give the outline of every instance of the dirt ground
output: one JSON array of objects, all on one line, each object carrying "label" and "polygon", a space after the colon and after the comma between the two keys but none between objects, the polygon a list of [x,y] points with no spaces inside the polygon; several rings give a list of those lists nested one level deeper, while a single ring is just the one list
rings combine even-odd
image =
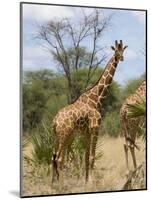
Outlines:
[{"label": "dirt ground", "polygon": [[[113,138],[103,137],[98,140],[98,147],[101,142],[102,145],[97,148],[97,153],[103,150],[103,156],[99,159],[97,159],[95,163],[95,167],[92,174],[91,174],[89,182],[86,185],[83,172],[76,172],[75,169],[69,170],[71,169],[65,171],[64,176],[63,183],[60,185],[56,183],[55,185],[51,186],[51,177],[43,173],[43,169],[39,169],[39,171],[36,171],[32,164],[27,162],[27,160],[23,159],[22,193],[23,196],[57,194],[72,193],[91,192],[121,190],[126,180],[127,169],[125,163],[125,157],[124,153],[123,144],[124,139],[119,137],[115,139]],[[141,147],[140,151],[136,150],[137,163],[138,165],[145,161],[145,149],[144,144],[142,140],[138,140],[137,144]],[[22,153],[30,155],[32,147],[31,146],[27,146]],[[133,171],[132,161],[130,156],[130,167]]]}]

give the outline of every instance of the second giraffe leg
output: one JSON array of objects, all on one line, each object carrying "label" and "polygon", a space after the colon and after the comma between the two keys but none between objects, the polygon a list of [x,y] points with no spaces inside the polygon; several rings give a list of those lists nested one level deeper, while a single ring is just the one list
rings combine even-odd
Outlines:
[{"label": "second giraffe leg", "polygon": [[124,150],[125,154],[126,164],[128,172],[129,171],[128,158],[129,143],[127,140],[127,139],[129,136],[127,126],[127,121],[124,120],[126,119],[122,120],[123,130],[123,134],[125,138]]},{"label": "second giraffe leg", "polygon": [[124,149],[126,162],[126,166],[129,171],[128,158],[128,145],[126,144],[124,144]]},{"label": "second giraffe leg", "polygon": [[89,163],[90,149],[90,140],[91,138],[89,133],[86,133],[86,146],[85,161],[85,182],[87,182],[89,178]]},{"label": "second giraffe leg", "polygon": [[134,146],[130,146],[130,149],[132,157],[134,168],[135,170],[137,167],[136,159],[135,152],[135,147]]},{"label": "second giraffe leg", "polygon": [[63,175],[64,161],[65,154],[66,150],[65,141],[63,141],[63,142],[59,144],[59,146],[56,156],[57,169],[58,173],[58,180],[61,184],[62,186],[63,184]]}]

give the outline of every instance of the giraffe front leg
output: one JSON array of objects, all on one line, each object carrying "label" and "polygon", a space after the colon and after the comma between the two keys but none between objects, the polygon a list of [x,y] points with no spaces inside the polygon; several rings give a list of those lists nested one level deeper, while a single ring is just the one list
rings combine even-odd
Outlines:
[{"label": "giraffe front leg", "polygon": [[98,128],[92,128],[91,131],[91,143],[90,148],[91,146],[90,153],[90,169],[92,170],[94,167],[95,160],[96,146],[98,138],[98,132],[99,132]]},{"label": "giraffe front leg", "polygon": [[90,114],[90,118],[89,131],[91,136],[90,151],[90,164],[91,172],[94,167],[95,157],[96,150],[96,146],[98,138],[99,128],[101,124],[101,117],[100,113],[96,110],[92,110],[92,112]]},{"label": "giraffe front leg", "polygon": [[135,170],[137,167],[136,159],[135,152],[135,147],[134,146],[130,146],[130,149],[132,157],[134,168]]},{"label": "giraffe front leg", "polygon": [[90,132],[86,133],[86,145],[85,160],[85,183],[87,183],[89,178],[89,168],[90,162],[89,164],[90,150],[90,142],[91,138],[89,133]]},{"label": "giraffe front leg", "polygon": [[127,170],[129,171],[128,158],[128,145],[126,144],[124,144],[124,147],[125,157]]}]

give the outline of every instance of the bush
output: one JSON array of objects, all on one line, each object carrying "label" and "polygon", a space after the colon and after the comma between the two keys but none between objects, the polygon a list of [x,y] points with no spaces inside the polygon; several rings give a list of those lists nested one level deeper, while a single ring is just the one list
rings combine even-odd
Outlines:
[{"label": "bush", "polygon": [[24,133],[27,132],[29,133],[33,131],[36,127],[40,125],[42,120],[48,118],[49,115],[49,117],[53,117],[57,110],[61,107],[66,104],[65,80],[64,80],[63,76],[55,74],[48,70],[41,70],[34,72],[30,71],[25,73],[24,75],[23,86],[23,127]]},{"label": "bush", "polygon": [[44,115],[46,108],[46,103],[48,99],[48,97],[44,90],[43,89],[42,83],[39,81],[38,81],[31,84],[24,84],[23,87],[23,127],[24,131],[30,131],[35,128],[37,127],[37,126],[41,121]]},{"label": "bush", "polygon": [[142,135],[144,140],[146,139],[146,99],[141,97],[140,98],[138,101],[137,100],[135,104],[128,104],[128,118],[138,118],[139,121],[140,119],[140,125],[139,123],[138,129],[137,131],[139,135]]},{"label": "bush", "polygon": [[143,117],[141,116],[145,117],[146,115],[146,99],[144,98],[139,97],[141,98],[137,101],[136,102],[135,104],[128,104],[128,117],[130,118]]},{"label": "bush", "polygon": [[113,112],[109,112],[106,114],[102,123],[102,127],[101,132],[104,134],[106,134],[113,137],[117,137],[119,135],[120,129],[119,113],[116,111],[111,111]]}]

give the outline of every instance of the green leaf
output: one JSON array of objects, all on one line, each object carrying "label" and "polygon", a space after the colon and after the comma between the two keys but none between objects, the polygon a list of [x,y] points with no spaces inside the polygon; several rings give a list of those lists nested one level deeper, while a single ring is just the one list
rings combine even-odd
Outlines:
[{"label": "green leaf", "polygon": [[132,118],[144,116],[146,115],[146,99],[144,98],[139,97],[141,98],[137,101],[136,102],[135,104],[127,104],[128,108],[128,118]]}]

